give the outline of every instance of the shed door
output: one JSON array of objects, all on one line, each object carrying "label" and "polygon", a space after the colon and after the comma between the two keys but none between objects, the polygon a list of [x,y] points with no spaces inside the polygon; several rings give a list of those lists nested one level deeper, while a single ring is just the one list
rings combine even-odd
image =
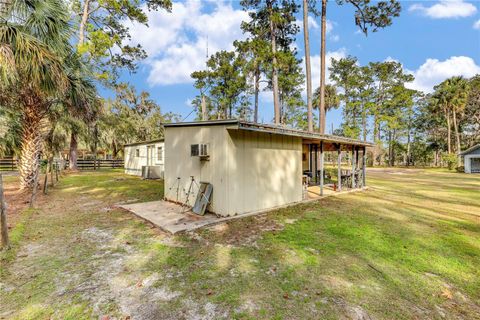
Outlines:
[{"label": "shed door", "polygon": [[147,148],[147,166],[151,166],[154,165],[155,147],[154,145],[148,145]]},{"label": "shed door", "polygon": [[471,172],[474,173],[480,173],[480,158],[472,158],[471,161]]}]

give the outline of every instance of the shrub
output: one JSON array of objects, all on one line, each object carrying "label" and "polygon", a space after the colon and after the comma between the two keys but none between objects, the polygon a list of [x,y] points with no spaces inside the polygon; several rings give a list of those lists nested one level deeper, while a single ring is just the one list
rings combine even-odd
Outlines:
[{"label": "shrub", "polygon": [[448,169],[450,170],[454,170],[456,168],[458,159],[456,155],[452,153],[448,154],[443,156],[443,160],[446,161]]}]

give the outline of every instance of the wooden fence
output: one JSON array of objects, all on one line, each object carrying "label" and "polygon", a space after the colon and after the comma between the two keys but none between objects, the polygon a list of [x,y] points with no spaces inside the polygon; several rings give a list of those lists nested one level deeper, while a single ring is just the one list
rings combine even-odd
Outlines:
[{"label": "wooden fence", "polygon": [[12,158],[6,158],[4,159],[0,159],[0,171],[16,171],[17,169],[17,160]]},{"label": "wooden fence", "polygon": [[[99,159],[96,160],[92,159],[78,159],[77,161],[78,169],[81,170],[87,170],[104,169],[108,169],[123,168],[124,166],[124,160],[122,159],[109,159],[111,160]],[[66,167],[68,168],[69,162],[67,159],[66,163]]]},{"label": "wooden fence", "polygon": [[[112,160],[99,159],[95,160],[91,159],[78,159],[77,162],[79,171],[80,170],[108,169],[123,168],[124,166],[124,159],[110,159]],[[18,169],[17,164],[18,160],[10,158],[0,159],[0,171],[15,171]],[[68,159],[65,163],[66,168],[68,168]]]}]

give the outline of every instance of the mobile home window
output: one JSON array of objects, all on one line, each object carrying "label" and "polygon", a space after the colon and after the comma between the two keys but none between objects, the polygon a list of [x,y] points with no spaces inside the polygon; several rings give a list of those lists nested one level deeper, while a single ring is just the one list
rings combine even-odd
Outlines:
[{"label": "mobile home window", "polygon": [[157,157],[158,161],[163,161],[163,147],[158,147],[157,150]]},{"label": "mobile home window", "polygon": [[136,148],[138,149],[135,149],[135,157],[140,157],[140,149]]}]

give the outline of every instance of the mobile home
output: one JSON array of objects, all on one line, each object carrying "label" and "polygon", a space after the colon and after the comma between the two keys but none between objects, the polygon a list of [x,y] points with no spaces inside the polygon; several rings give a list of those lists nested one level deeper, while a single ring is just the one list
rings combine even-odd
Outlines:
[{"label": "mobile home", "polygon": [[163,179],[165,166],[165,159],[164,140],[162,139],[133,143],[124,145],[124,166],[126,174],[141,176],[145,178],[159,178]]}]

